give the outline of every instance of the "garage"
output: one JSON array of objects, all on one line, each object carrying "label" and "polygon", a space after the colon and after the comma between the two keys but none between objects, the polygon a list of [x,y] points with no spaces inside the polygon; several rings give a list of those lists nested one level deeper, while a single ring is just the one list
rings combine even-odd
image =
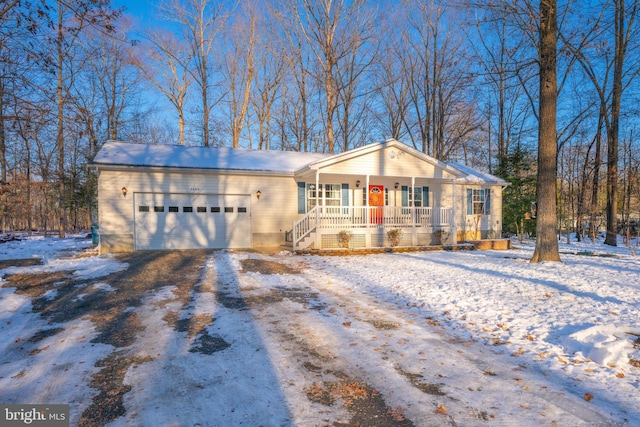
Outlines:
[{"label": "garage", "polygon": [[135,250],[178,249],[223,248],[251,248],[252,239],[249,195],[210,194],[144,193],[134,193],[134,238]]}]

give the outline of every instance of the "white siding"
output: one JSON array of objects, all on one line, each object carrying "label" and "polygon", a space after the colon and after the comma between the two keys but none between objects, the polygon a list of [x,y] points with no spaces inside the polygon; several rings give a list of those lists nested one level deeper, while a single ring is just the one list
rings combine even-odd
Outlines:
[{"label": "white siding", "polygon": [[478,234],[483,238],[499,238],[503,227],[502,220],[502,185],[458,185],[457,188],[458,199],[456,205],[458,220],[458,240],[471,240],[480,238],[476,233],[476,221],[478,220],[476,216],[467,214],[467,189],[480,189],[491,188],[490,211],[488,215],[483,215],[480,219],[478,226]]},{"label": "white siding", "polygon": [[[188,171],[176,172],[112,171],[101,169],[99,179],[99,218],[101,239],[117,239],[120,245],[130,245],[129,250],[133,250],[134,220],[134,193],[193,194],[207,194],[246,195],[250,203],[251,225],[254,246],[271,246],[283,244],[285,231],[289,230],[293,221],[297,216],[297,187],[293,177],[230,175],[222,176],[215,174],[195,173]],[[126,198],[122,193],[122,187],[128,188]],[[257,191],[261,192],[260,200],[256,196]]]},{"label": "white siding", "polygon": [[[399,150],[396,148],[386,148],[383,150],[377,151],[330,165],[321,169],[321,174],[339,174],[383,176],[425,177],[441,179],[451,179],[456,177],[452,174],[440,167],[427,162],[404,151]],[[387,155],[392,151],[396,152],[396,157]]]}]

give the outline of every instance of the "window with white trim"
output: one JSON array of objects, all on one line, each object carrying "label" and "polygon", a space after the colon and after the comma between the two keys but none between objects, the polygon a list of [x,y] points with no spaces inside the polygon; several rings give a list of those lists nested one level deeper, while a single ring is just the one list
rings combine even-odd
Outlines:
[{"label": "window with white trim", "polygon": [[[402,186],[402,207],[422,207],[427,204],[423,199],[424,192],[425,188],[428,192],[428,187],[424,187],[424,188],[420,186],[416,187],[406,186]],[[413,193],[415,189],[415,194]]]},{"label": "window with white trim", "polygon": [[[418,207],[423,207],[423,188],[421,187],[414,187],[409,186],[408,189],[409,195],[409,199],[410,203],[413,203],[409,206]],[[414,188],[415,188],[415,194],[413,194],[413,192]]]},{"label": "window with white trim", "polygon": [[467,213],[469,215],[480,215],[489,214],[490,208],[490,189],[467,189],[467,204],[468,202]]},{"label": "window with white trim", "polygon": [[320,206],[340,206],[342,203],[342,199],[341,184],[319,184],[319,188],[317,192],[316,185],[312,183],[307,183],[307,210],[310,210],[316,206],[316,196]]}]

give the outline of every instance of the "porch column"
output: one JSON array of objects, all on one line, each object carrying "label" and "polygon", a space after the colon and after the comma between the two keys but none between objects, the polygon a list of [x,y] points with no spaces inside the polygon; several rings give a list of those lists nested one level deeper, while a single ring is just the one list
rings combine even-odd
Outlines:
[{"label": "porch column", "polygon": [[371,214],[370,209],[368,193],[368,189],[370,181],[370,175],[367,174],[365,177],[365,184],[363,188],[365,203],[365,219],[366,223],[365,232],[365,247],[370,248],[372,240],[371,239],[370,218]]},{"label": "porch column", "polygon": [[415,204],[415,178],[413,175],[411,178],[411,187],[412,187],[410,200],[409,201],[409,205],[411,206],[412,216],[412,246],[417,246],[418,241],[417,234],[417,229],[416,225],[418,217]]},{"label": "porch column", "polygon": [[452,243],[457,245],[457,219],[456,204],[457,206],[456,199],[456,181],[454,178],[452,181],[452,225],[451,223],[453,239]]},{"label": "porch column", "polygon": [[319,196],[320,192],[319,183],[319,174],[320,176],[319,170],[316,170],[315,178],[316,198],[316,204],[315,202],[316,210],[316,215],[315,222],[316,226],[315,241],[314,245],[316,250],[321,249],[321,236],[320,217]]},{"label": "porch column", "polygon": [[365,186],[363,190],[367,196],[365,198],[366,202],[366,206],[369,207],[368,190],[369,185],[370,181],[370,175],[366,175],[365,180]]},{"label": "porch column", "polygon": [[315,205],[316,207],[319,206],[319,196],[320,192],[319,187],[319,171],[316,171],[315,177],[316,195]]}]

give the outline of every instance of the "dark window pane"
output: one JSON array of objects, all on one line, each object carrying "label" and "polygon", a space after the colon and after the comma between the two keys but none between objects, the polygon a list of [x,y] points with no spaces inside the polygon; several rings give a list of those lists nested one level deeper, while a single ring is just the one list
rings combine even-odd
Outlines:
[{"label": "dark window pane", "polygon": [[139,212],[149,212],[149,206],[139,206]]},{"label": "dark window pane", "polygon": [[238,207],[238,213],[245,213],[247,212],[247,208],[245,207]]},{"label": "dark window pane", "polygon": [[177,206],[169,206],[169,210],[167,211],[172,212],[178,212],[179,210]]},{"label": "dark window pane", "polygon": [[211,207],[211,212],[216,213],[222,212],[221,211],[220,207]]},{"label": "dark window pane", "polygon": [[183,212],[188,213],[193,212],[193,207],[189,206],[184,206],[183,208]]},{"label": "dark window pane", "polygon": [[197,207],[197,212],[199,213],[206,212],[206,207],[199,207],[201,206]]},{"label": "dark window pane", "polygon": [[232,207],[225,207],[224,210],[225,213],[230,213],[234,212],[234,208]]},{"label": "dark window pane", "polygon": [[164,212],[164,206],[154,206],[154,212]]}]

